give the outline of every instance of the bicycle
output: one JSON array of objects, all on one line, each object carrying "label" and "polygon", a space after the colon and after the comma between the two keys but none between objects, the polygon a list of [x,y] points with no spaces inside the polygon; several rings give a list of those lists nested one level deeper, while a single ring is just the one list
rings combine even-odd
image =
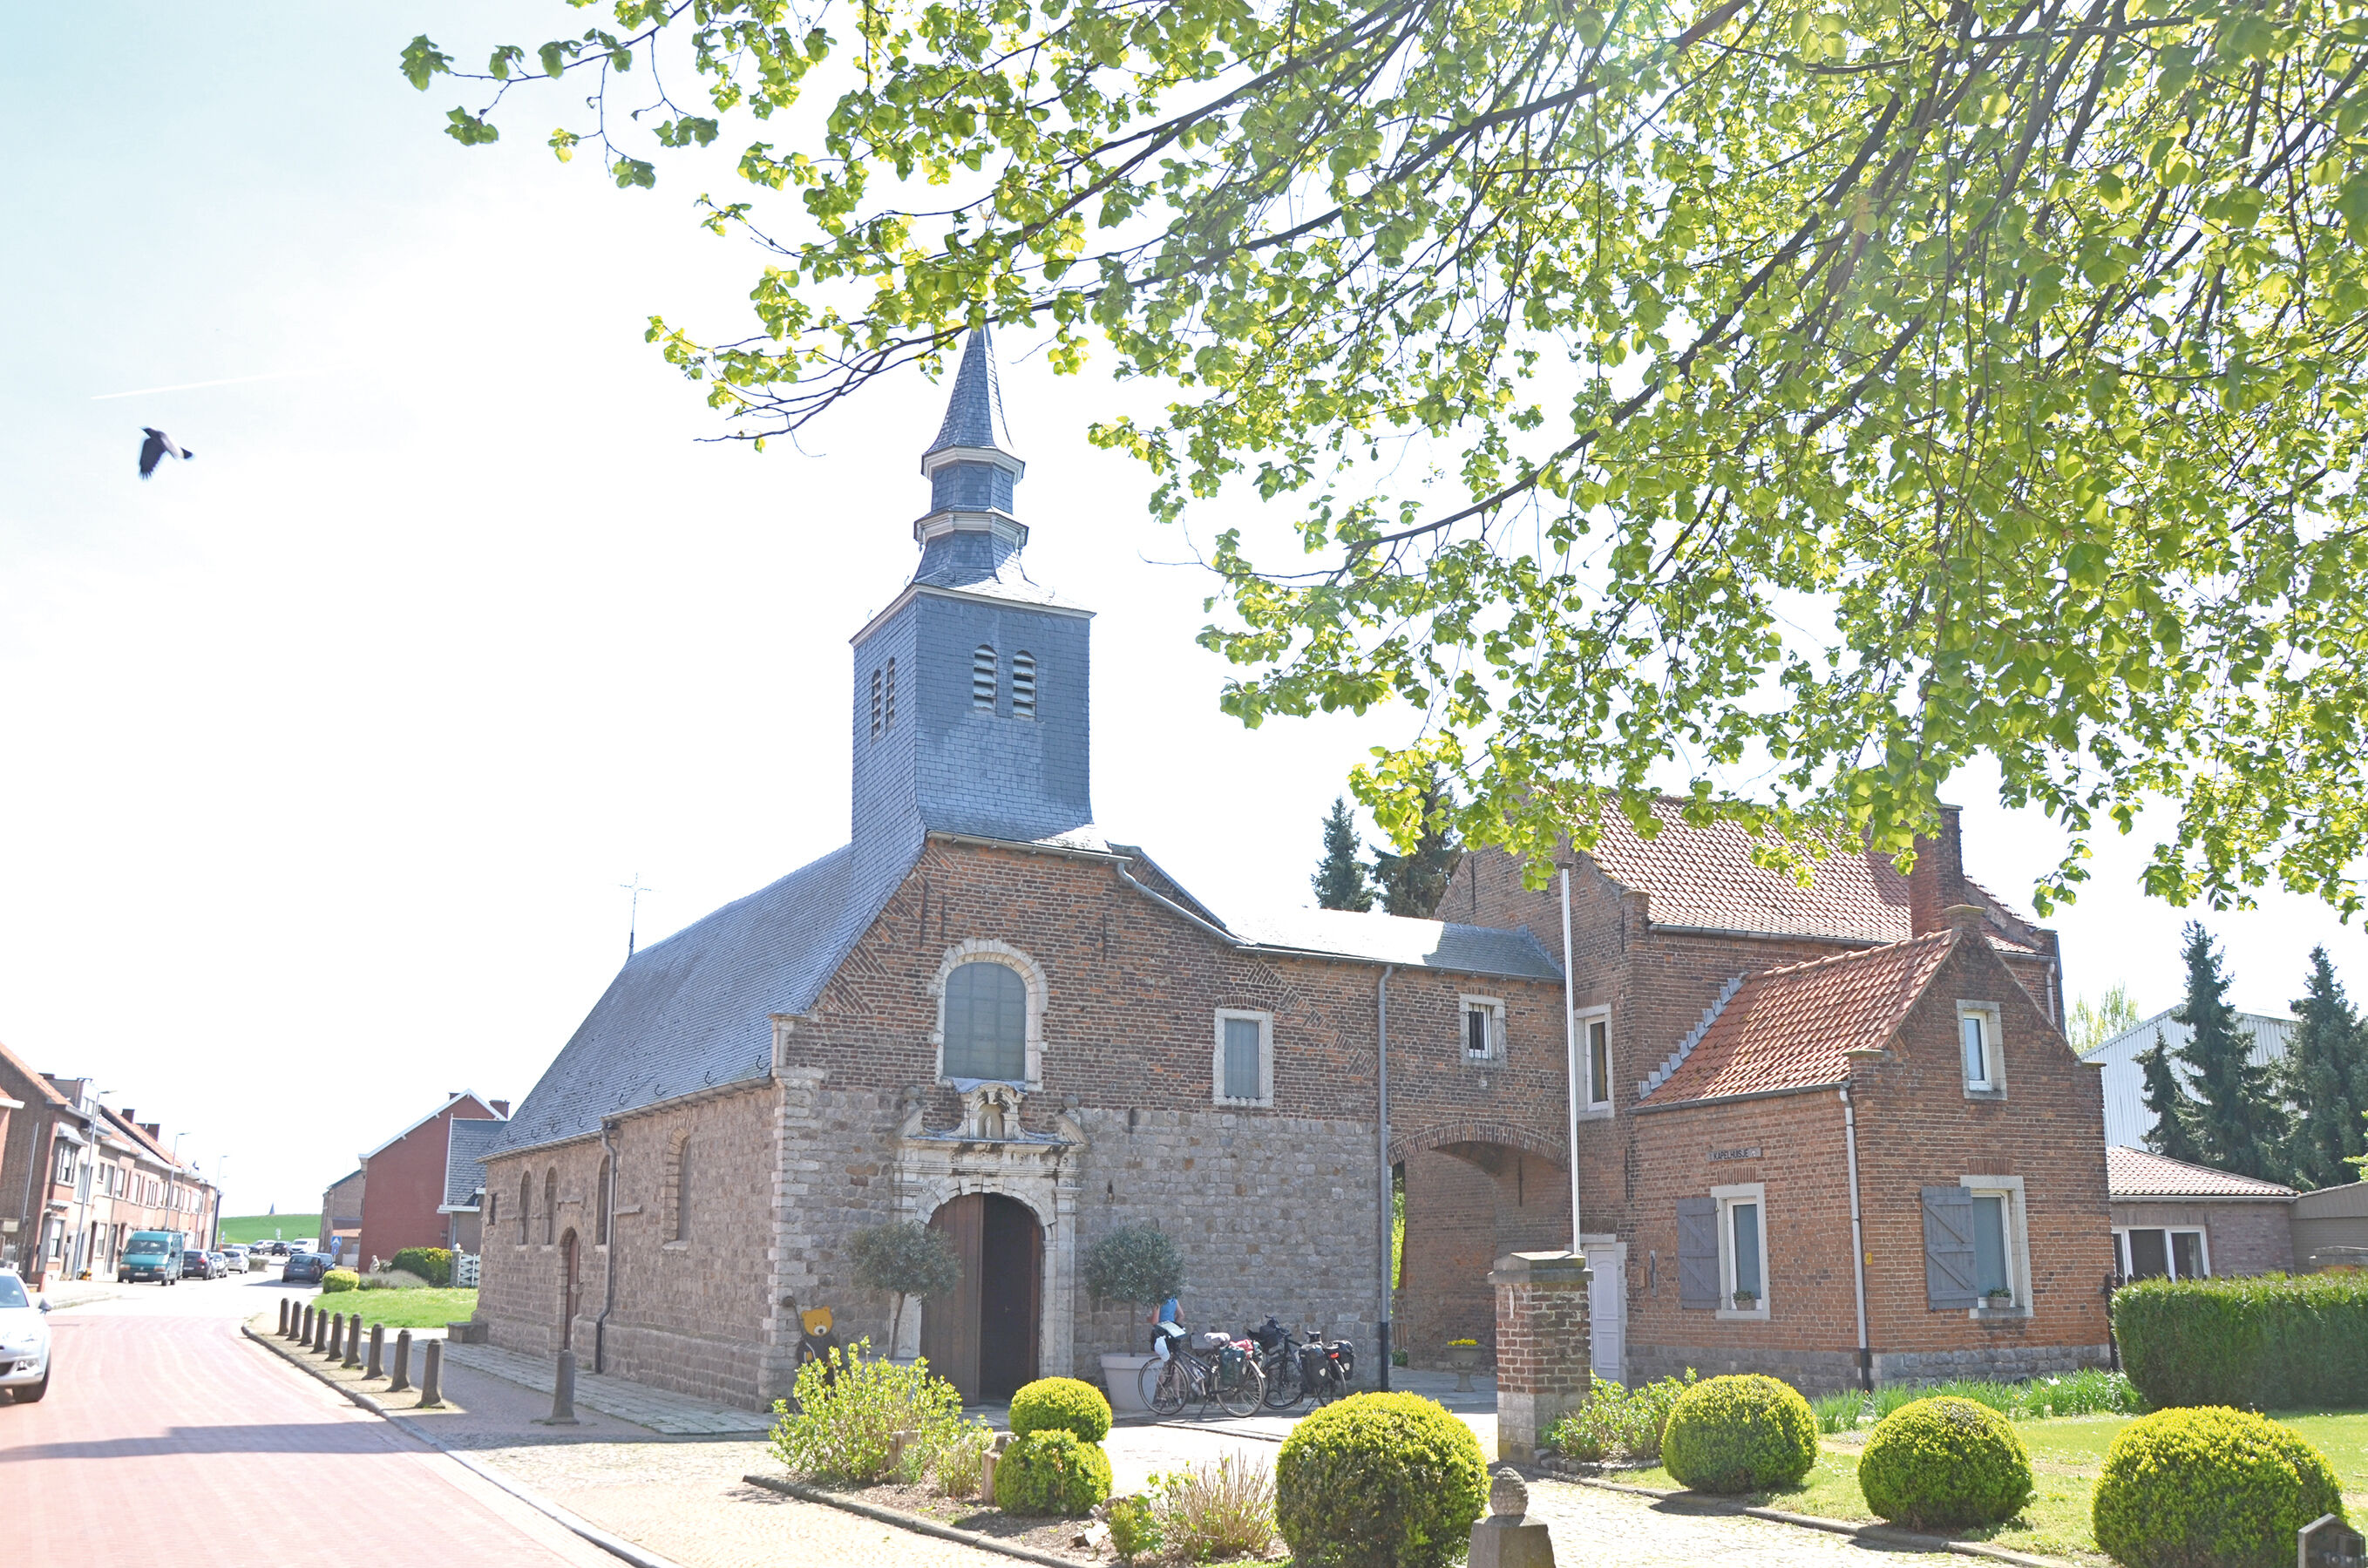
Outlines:
[{"label": "bicycle", "polygon": [[1301,1378],[1298,1340],[1270,1313],[1265,1323],[1247,1335],[1258,1347],[1255,1353],[1266,1381],[1264,1403],[1268,1409],[1285,1410],[1294,1408],[1307,1397],[1309,1391]]},{"label": "bicycle", "polygon": [[1236,1417],[1255,1415],[1265,1398],[1266,1379],[1255,1358],[1229,1346],[1203,1354],[1171,1339],[1169,1357],[1146,1366],[1139,1375],[1144,1403],[1156,1415],[1169,1418],[1180,1413],[1187,1403],[1198,1402],[1205,1409],[1212,1402]]}]

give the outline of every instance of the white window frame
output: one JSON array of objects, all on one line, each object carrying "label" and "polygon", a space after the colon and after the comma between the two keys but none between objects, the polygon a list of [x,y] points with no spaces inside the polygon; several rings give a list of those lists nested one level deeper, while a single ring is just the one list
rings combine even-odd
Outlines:
[{"label": "white window frame", "polygon": [[[1614,1114],[1618,1076],[1614,1041],[1611,1028],[1611,1009],[1607,1006],[1577,1010],[1573,1016],[1574,1037],[1578,1043],[1581,1071],[1585,1075],[1589,1100],[1576,1112],[1580,1120],[1609,1120]],[[1599,1022],[1603,1026],[1605,1036],[1605,1083],[1594,1083],[1590,1028]]]},{"label": "white window frame", "polygon": [[[1714,1316],[1719,1321],[1762,1322],[1769,1320],[1773,1273],[1770,1242],[1770,1231],[1764,1182],[1713,1187],[1710,1196],[1719,1203],[1717,1221],[1720,1265],[1720,1293]],[[1761,1280],[1759,1300],[1752,1309],[1739,1309],[1732,1305],[1736,1286],[1732,1208],[1740,1201],[1758,1205]]]},{"label": "white window frame", "polygon": [[2164,1233],[2166,1237],[2166,1262],[2170,1271],[2167,1278],[2176,1280],[2184,1278],[2177,1273],[2176,1254],[2168,1238],[2176,1233],[2190,1233],[2198,1236],[2203,1271],[2202,1278],[2213,1278],[2209,1229],[2202,1225],[2167,1224],[2136,1224],[2112,1227],[2119,1271],[2123,1279],[2134,1278],[2129,1236],[2131,1232],[2141,1229]]},{"label": "white window frame", "polygon": [[[2006,1091],[2003,1073],[2001,1012],[1996,1003],[1960,999],[1955,1006],[1958,1024],[1954,1043],[1960,1077],[1966,1097],[1987,1099],[2003,1098]],[[1964,1074],[1963,1024],[1967,1018],[1979,1019],[1983,1036],[1986,1078],[1978,1082]]]},{"label": "white window frame", "polygon": [[1969,1318],[1994,1320],[2005,1316],[2029,1317],[2032,1315],[2032,1285],[2024,1181],[2023,1176],[1998,1175],[1962,1175],[1959,1185],[1971,1191],[1975,1198],[1996,1197],[2005,1198],[2005,1240],[2008,1278],[2014,1297],[2009,1308],[1999,1309],[1978,1303],[1967,1312]]},{"label": "white window frame", "polygon": [[[1248,1108],[1270,1108],[1273,1104],[1273,1015],[1269,1012],[1252,1009],[1219,1008],[1213,1013],[1212,1100],[1215,1105]],[[1248,1099],[1228,1096],[1225,1092],[1226,1023],[1235,1020],[1253,1021],[1258,1026],[1258,1096]]]},{"label": "white window frame", "polygon": [[[1461,995],[1458,1020],[1458,1055],[1467,1064],[1482,1065],[1501,1063],[1507,1057],[1507,1007],[1501,997],[1474,994]],[[1487,1029],[1488,1049],[1486,1054],[1475,1055],[1470,1051],[1468,1017],[1474,1013],[1484,1014],[1488,1019]]]},{"label": "white window frame", "polygon": [[952,1084],[945,1070],[947,983],[955,970],[971,961],[993,961],[1015,970],[1023,981],[1027,1000],[1024,1042],[1024,1076],[1019,1087],[1031,1093],[1042,1088],[1042,1018],[1048,1001],[1048,987],[1043,971],[1029,954],[1009,944],[988,938],[971,938],[949,948],[928,990],[935,1005],[935,1027],[932,1036],[938,1083]]}]

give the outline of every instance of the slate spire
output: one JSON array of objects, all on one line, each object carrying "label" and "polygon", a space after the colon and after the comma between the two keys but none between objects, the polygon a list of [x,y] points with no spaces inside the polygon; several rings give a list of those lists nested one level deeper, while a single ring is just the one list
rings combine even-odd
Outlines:
[{"label": "slate spire", "polygon": [[1017,569],[1019,553],[1029,533],[1014,514],[1014,488],[1026,465],[1012,453],[989,328],[973,330],[965,345],[938,437],[922,457],[920,467],[931,484],[930,510],[914,524],[915,538],[925,552],[915,580],[953,586],[1002,575],[1007,568]]}]

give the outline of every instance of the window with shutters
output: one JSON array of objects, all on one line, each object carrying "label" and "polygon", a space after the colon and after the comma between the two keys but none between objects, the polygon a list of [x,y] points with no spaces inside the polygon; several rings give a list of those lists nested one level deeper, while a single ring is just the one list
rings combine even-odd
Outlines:
[{"label": "window with shutters", "polygon": [[1273,1015],[1257,1010],[1220,1009],[1216,1010],[1212,1095],[1217,1104],[1265,1108],[1273,1104],[1272,1040]]},{"label": "window with shutters", "polygon": [[1971,1097],[2003,1097],[2000,1010],[1991,1003],[1961,1001],[1957,1005],[1961,1067],[1965,1092]]},{"label": "window with shutters", "polygon": [[1987,1315],[2030,1313],[2030,1271],[2022,1177],[1976,1175],[1964,1176],[1956,1187],[1929,1187],[1922,1189],[1929,1311],[1965,1311]]},{"label": "window with shutters", "polygon": [[2207,1234],[2203,1229],[2165,1227],[2132,1227],[2114,1229],[2118,1270],[2127,1279],[2157,1278],[2186,1279],[2210,1278]]},{"label": "window with shutters", "polygon": [[1015,653],[1012,662],[1012,685],[1011,717],[1031,720],[1036,716],[1038,693],[1036,663],[1031,653],[1022,650]]},{"label": "window with shutters", "polygon": [[1580,1116],[1600,1119],[1611,1117],[1613,1110],[1613,1067],[1610,1040],[1610,1013],[1604,1008],[1577,1014],[1575,1021],[1582,1088]]},{"label": "window with shutters", "polygon": [[992,713],[996,710],[998,696],[998,664],[996,651],[989,644],[981,644],[974,650],[973,672],[973,700],[974,709]]},{"label": "window with shutters", "polygon": [[1506,1047],[1505,1005],[1500,998],[1467,995],[1462,997],[1462,1037],[1463,1059],[1470,1062],[1492,1062],[1504,1061]]},{"label": "window with shutters", "polygon": [[1711,1311],[1720,1307],[1721,1273],[1719,1231],[1720,1205],[1716,1199],[1708,1196],[1680,1199],[1677,1205],[1679,1237],[1678,1257],[1679,1302],[1681,1309]]},{"label": "window with shutters", "polygon": [[1718,1315],[1723,1318],[1752,1321],[1767,1319],[1770,1309],[1769,1264],[1766,1241],[1766,1185],[1754,1183],[1713,1187],[1711,1195],[1717,1207],[1716,1240],[1719,1251]]}]

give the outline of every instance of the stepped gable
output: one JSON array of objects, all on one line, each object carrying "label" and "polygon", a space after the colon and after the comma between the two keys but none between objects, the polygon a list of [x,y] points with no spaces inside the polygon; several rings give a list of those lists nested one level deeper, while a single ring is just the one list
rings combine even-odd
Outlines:
[{"label": "stepped gable", "polygon": [[1760,971],[1745,980],[1666,1081],[1641,1098],[1646,1107],[1844,1083],[1849,1075],[1846,1051],[1884,1049],[1952,950],[1959,934],[1952,928],[1865,951]]}]

